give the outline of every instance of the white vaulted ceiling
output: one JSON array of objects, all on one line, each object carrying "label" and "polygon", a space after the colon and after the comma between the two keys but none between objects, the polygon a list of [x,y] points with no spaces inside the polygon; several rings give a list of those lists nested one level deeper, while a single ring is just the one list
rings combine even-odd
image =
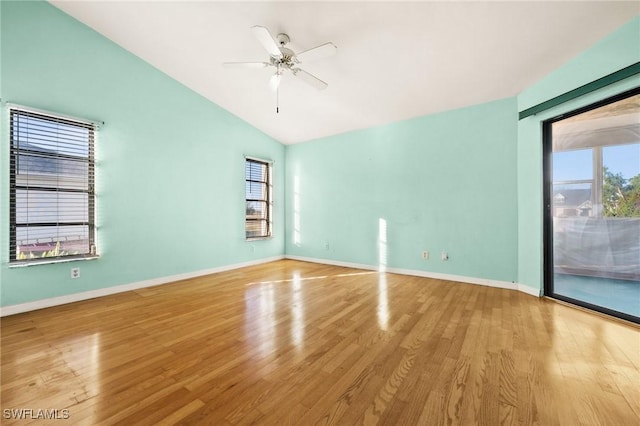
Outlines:
[{"label": "white vaulted ceiling", "polygon": [[[290,144],[516,95],[640,13],[639,2],[581,1],[527,2],[523,1],[367,2],[312,2],[124,1],[55,1],[54,5],[193,90],[281,142]],[[280,88],[280,114],[275,111],[276,96],[268,87],[271,69],[228,69],[221,66],[224,61],[267,61],[268,55],[254,37],[250,28],[255,25],[267,26],[274,36],[282,31],[291,37],[290,48],[298,52],[331,40],[339,48],[335,56],[301,66],[326,82],[330,85],[325,91],[317,91],[290,75],[284,76]]]}]

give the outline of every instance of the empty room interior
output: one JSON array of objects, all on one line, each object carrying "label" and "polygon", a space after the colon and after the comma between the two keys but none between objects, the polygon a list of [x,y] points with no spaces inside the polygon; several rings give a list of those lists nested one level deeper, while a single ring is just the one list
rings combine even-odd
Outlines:
[{"label": "empty room interior", "polygon": [[4,1],[0,1],[0,347],[2,424],[333,424],[638,425],[640,421],[640,4],[636,1],[414,1],[257,1]]}]

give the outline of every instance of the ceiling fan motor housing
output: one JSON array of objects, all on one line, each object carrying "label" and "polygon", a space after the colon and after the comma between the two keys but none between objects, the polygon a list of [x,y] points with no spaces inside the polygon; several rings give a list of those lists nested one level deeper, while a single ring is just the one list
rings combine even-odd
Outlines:
[{"label": "ceiling fan motor housing", "polygon": [[278,47],[281,53],[281,57],[276,57],[272,56],[272,63],[277,66],[279,65],[284,67],[289,68],[295,64],[295,52],[285,46],[290,42],[290,38],[286,33],[281,33],[277,35],[276,39],[279,45]]},{"label": "ceiling fan motor housing", "polygon": [[282,47],[286,45],[286,44],[290,42],[290,38],[287,34],[283,33],[279,33],[276,38],[278,42]]}]

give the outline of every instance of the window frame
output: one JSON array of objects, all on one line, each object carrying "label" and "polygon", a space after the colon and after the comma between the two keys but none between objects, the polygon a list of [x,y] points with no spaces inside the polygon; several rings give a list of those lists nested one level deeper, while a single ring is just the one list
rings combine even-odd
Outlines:
[{"label": "window frame", "polygon": [[[102,123],[47,111],[13,104],[7,104],[9,157],[9,266],[22,266],[63,262],[92,259],[98,258],[96,240],[96,206],[95,173],[96,168],[95,149],[98,131]],[[20,137],[16,137],[15,122],[21,118],[32,118],[58,125],[61,124],[87,130],[86,144],[78,144],[82,148],[86,148],[86,155],[75,155],[58,152],[31,151],[20,146]],[[77,254],[62,254],[34,257],[19,258],[18,228],[30,226],[58,228],[65,226],[87,226],[87,250]],[[86,206],[83,206],[81,213],[86,216],[86,220],[65,220],[60,216],[61,210],[57,205],[55,211],[56,215],[55,220],[41,222],[28,220],[23,223],[18,223],[18,191],[43,191],[60,194],[87,194]],[[65,185],[60,183],[62,174],[57,171],[53,174],[56,185],[26,185],[18,183],[18,178],[21,174],[19,167],[20,157],[25,154],[51,160],[64,160],[85,163],[87,168],[86,189],[73,188],[72,185]],[[53,237],[51,243],[62,241]],[[34,174],[27,172],[26,177]],[[51,127],[57,131],[58,127]],[[83,137],[80,141],[85,142]]]},{"label": "window frame", "polygon": [[[245,241],[254,241],[258,240],[269,239],[273,237],[273,161],[255,157],[245,156],[244,168],[245,172]],[[250,218],[247,212],[247,204],[250,202],[256,202],[265,203],[265,218]],[[247,166],[250,164],[257,164],[263,167],[266,167],[265,180],[250,179],[247,175]],[[248,198],[248,183],[256,183],[265,185],[264,198]],[[251,222],[258,222],[265,222],[266,226],[266,233],[261,235],[249,236],[248,225]]]}]

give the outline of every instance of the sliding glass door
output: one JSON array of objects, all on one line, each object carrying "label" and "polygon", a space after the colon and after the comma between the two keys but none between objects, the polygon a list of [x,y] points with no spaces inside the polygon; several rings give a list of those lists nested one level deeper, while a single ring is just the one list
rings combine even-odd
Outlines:
[{"label": "sliding glass door", "polygon": [[640,88],[570,113],[544,123],[545,217],[545,294],[552,297],[636,322],[640,322]]}]

